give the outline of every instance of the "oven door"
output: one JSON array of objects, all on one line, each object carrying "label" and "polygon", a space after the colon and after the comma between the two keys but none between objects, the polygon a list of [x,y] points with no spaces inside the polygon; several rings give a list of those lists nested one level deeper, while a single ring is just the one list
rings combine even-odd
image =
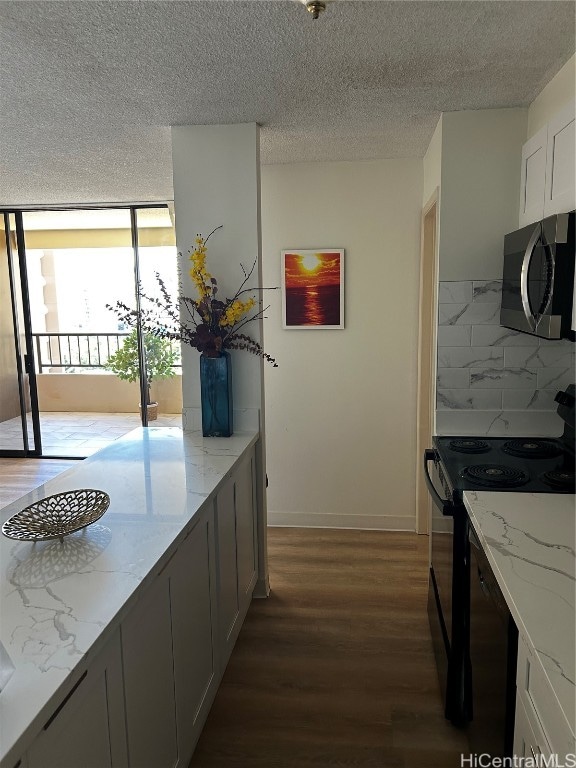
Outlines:
[{"label": "oven door", "polygon": [[[469,591],[467,530],[467,517],[464,507],[445,498],[441,467],[434,450],[426,450],[424,457],[424,468],[425,478],[432,500],[431,537],[431,561],[429,578],[428,613],[440,684],[445,705],[445,715],[456,725],[464,725],[468,719],[468,690],[469,670],[467,634],[469,607],[467,596]],[[432,472],[428,469],[433,461]]]}]

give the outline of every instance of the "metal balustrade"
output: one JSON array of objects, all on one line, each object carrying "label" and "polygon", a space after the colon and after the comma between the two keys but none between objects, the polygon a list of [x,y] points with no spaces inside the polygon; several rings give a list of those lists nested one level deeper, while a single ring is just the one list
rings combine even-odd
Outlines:
[{"label": "metal balustrade", "polygon": [[[47,333],[32,334],[35,341],[36,359],[36,370],[40,375],[45,369],[54,368],[60,368],[67,372],[72,373],[77,369],[94,369],[103,368],[111,356],[117,352],[128,333]],[[182,367],[180,363],[173,367]]]}]

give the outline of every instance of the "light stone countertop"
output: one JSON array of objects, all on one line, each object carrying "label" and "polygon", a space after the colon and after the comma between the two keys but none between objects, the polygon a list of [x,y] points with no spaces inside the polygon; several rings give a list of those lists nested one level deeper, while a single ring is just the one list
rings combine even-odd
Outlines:
[{"label": "light stone countertop", "polygon": [[37,732],[59,701],[59,691],[81,661],[99,651],[136,599],[135,592],[141,584],[152,580],[161,570],[199,510],[231,472],[238,458],[257,441],[258,432],[236,433],[230,438],[202,438],[201,432],[183,432],[177,428],[153,428],[135,430],[0,511],[0,523],[28,505],[50,494],[78,488],[94,488],[106,491],[111,499],[109,509],[98,522],[60,541],[17,542],[0,535],[0,638],[16,669],[0,695],[0,764],[12,767],[33,731]]},{"label": "light stone countertop", "polygon": [[560,706],[572,735],[575,730],[576,688],[576,621],[575,614],[576,592],[576,562],[575,558],[576,536],[576,496],[569,494],[552,494],[501,492],[469,492],[464,492],[464,500],[472,525],[478,536],[521,635],[540,663]]}]

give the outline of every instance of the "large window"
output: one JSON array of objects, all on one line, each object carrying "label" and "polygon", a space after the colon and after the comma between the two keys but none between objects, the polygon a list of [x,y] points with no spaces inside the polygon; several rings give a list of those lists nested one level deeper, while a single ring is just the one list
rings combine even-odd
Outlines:
[{"label": "large window", "polygon": [[[139,381],[130,381],[106,368],[109,358],[126,344],[130,331],[107,306],[119,300],[135,307],[137,276],[147,294],[157,291],[155,273],[159,272],[171,292],[177,294],[177,258],[173,226],[167,206],[31,211],[12,214],[13,229],[20,220],[22,231],[19,259],[26,272],[25,288],[29,303],[30,340],[32,345],[33,370],[28,370],[38,401],[38,419],[41,429],[42,455],[85,456],[139,423],[142,409],[160,424],[179,425],[181,410],[181,381],[178,360],[169,377],[152,382],[151,395],[159,401],[156,411],[138,408],[145,390]],[[0,452],[7,449],[0,436]],[[28,403],[26,407],[30,413],[35,409]],[[8,234],[15,240],[15,231]]]}]

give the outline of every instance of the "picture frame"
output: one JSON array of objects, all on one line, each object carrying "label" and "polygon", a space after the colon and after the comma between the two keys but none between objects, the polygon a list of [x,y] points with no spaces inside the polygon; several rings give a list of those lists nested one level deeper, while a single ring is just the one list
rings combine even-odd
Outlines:
[{"label": "picture frame", "polygon": [[332,329],[344,329],[344,249],[334,248],[320,248],[316,249],[290,249],[281,251],[282,328],[287,329],[309,330]]}]

